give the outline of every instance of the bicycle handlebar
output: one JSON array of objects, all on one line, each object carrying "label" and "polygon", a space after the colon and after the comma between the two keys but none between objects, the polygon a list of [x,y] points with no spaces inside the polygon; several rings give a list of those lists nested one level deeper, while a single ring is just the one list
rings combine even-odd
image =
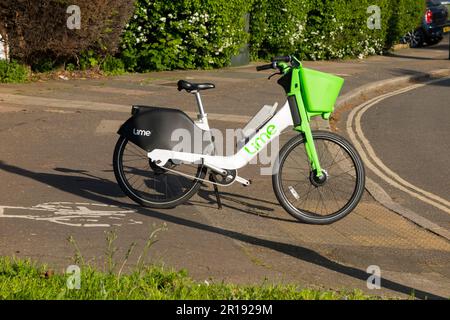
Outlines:
[{"label": "bicycle handlebar", "polygon": [[291,56],[276,56],[278,57],[274,57],[271,59],[272,63],[270,64],[260,66],[256,67],[256,70],[259,71],[267,70],[272,69],[277,69],[278,65],[276,64],[279,62],[283,62],[288,63],[293,62],[293,60]]},{"label": "bicycle handlebar", "polygon": [[276,64],[274,63],[269,64],[260,66],[257,66],[256,69],[257,71],[261,71],[265,70],[274,69],[276,68]]},{"label": "bicycle handlebar", "polygon": [[272,58],[272,62],[284,62],[288,63],[292,61],[292,60],[291,56],[277,56]]},{"label": "bicycle handlebar", "polygon": [[278,69],[279,71],[280,72],[276,74],[281,74],[285,73],[285,70],[281,70],[286,68],[285,67],[284,63],[291,63],[292,66],[297,66],[297,64],[301,66],[301,62],[296,59],[295,57],[291,56],[276,56],[278,57],[274,57],[271,59],[272,63],[270,64],[255,67],[257,71],[260,71],[272,69]]}]

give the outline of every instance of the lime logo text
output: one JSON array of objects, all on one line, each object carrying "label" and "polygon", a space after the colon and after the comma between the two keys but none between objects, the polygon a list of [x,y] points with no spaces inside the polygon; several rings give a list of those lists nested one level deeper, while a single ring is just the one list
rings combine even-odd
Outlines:
[{"label": "lime logo text", "polygon": [[252,155],[256,154],[271,140],[273,135],[275,134],[277,130],[275,125],[269,125],[266,130],[266,131],[262,133],[258,133],[258,136],[249,144],[250,145],[245,147],[245,151],[249,154]]}]

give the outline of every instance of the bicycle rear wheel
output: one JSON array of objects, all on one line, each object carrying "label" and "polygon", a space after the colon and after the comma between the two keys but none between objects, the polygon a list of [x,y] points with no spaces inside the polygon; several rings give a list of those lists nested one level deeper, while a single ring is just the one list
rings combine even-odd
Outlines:
[{"label": "bicycle rear wheel", "polygon": [[[116,145],[114,153],[113,162],[114,171],[116,179],[123,192],[134,201],[141,205],[153,208],[173,208],[189,200],[197,192],[202,183],[197,179],[205,179],[207,168],[202,165],[180,164],[176,164],[170,161],[162,168],[153,163],[147,156],[147,152],[133,144],[126,137],[120,137]],[[179,175],[166,169],[174,170],[192,178]]]},{"label": "bicycle rear wheel", "polygon": [[305,138],[300,135],[290,140],[280,151],[276,171],[272,178],[274,191],[280,203],[287,212],[297,219],[305,223],[322,225],[334,223],[349,214],[357,205],[361,199],[365,186],[365,172],[362,160],[357,152],[349,142],[341,137],[329,132],[315,131],[313,136],[317,151],[324,175],[322,179],[317,178],[316,174],[312,169],[305,148]]}]

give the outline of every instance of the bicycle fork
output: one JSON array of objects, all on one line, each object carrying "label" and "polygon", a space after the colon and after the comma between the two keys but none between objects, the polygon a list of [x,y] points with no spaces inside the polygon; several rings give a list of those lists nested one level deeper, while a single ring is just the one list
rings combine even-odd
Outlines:
[{"label": "bicycle fork", "polygon": [[311,167],[315,173],[318,178],[322,177],[324,173],[321,167],[317,151],[313,137],[312,132],[310,125],[310,120],[308,116],[300,93],[298,92],[291,96],[294,97],[297,104],[297,108],[300,116],[300,125],[295,126],[294,130],[303,134],[305,138],[305,147],[308,158],[310,162]]}]

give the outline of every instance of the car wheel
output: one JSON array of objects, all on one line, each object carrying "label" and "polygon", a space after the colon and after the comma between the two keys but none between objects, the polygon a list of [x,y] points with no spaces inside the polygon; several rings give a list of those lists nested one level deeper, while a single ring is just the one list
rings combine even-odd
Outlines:
[{"label": "car wheel", "polygon": [[403,37],[403,41],[405,44],[409,44],[411,48],[418,48],[423,46],[424,42],[424,37],[425,39],[424,33],[422,29],[417,29],[409,32]]}]

